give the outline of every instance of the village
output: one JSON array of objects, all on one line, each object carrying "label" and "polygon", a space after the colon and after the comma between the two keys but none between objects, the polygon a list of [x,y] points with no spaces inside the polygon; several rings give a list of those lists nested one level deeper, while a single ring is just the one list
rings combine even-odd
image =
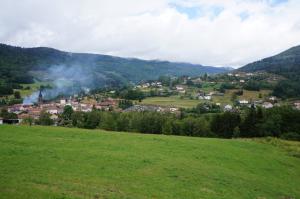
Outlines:
[{"label": "village", "polygon": [[[199,104],[203,104],[209,113],[210,106],[205,105],[212,104],[217,107],[222,111],[239,111],[244,108],[254,107],[259,106],[266,109],[272,108],[276,106],[281,106],[282,100],[269,94],[271,93],[263,90],[259,91],[247,91],[247,89],[243,89],[246,83],[255,77],[267,75],[263,73],[229,73],[218,76],[204,76],[191,78],[186,76],[178,78],[173,78],[166,82],[158,80],[144,82],[134,86],[133,90],[139,90],[143,92],[145,96],[143,100],[132,100],[133,104],[123,109],[119,105],[123,99],[119,96],[114,96],[115,90],[109,90],[110,95],[98,100],[84,100],[88,97],[80,98],[72,96],[62,98],[54,100],[44,100],[42,91],[40,90],[37,103],[27,104],[15,104],[7,107],[8,113],[16,114],[18,118],[12,119],[0,118],[0,124],[5,123],[22,123],[23,119],[30,118],[34,120],[38,120],[42,112],[48,113],[53,121],[57,121],[60,114],[62,114],[66,105],[72,107],[73,111],[90,112],[94,109],[105,111],[128,112],[141,112],[148,111],[166,113],[173,113],[177,115],[185,108],[191,108],[195,107]],[[300,101],[288,102],[296,109],[300,110]],[[273,76],[267,76],[267,81],[271,82],[276,80],[281,77]],[[226,84],[225,89],[221,88]]]},{"label": "village", "polygon": [[68,106],[72,107],[73,111],[87,112],[91,112],[93,109],[98,110],[105,111],[128,112],[136,111],[139,112],[148,111],[161,112],[165,112],[178,113],[179,108],[173,107],[166,107],[146,105],[134,105],[130,107],[123,110],[119,107],[119,103],[122,99],[116,99],[108,97],[98,102],[94,100],[83,100],[83,102],[77,98],[71,96],[68,98],[63,98],[59,100],[53,100],[47,101],[43,99],[42,91],[39,91],[38,103],[26,104],[16,104],[7,107],[8,113],[12,113],[17,115],[17,119],[5,119],[0,117],[0,124],[6,123],[13,124],[20,124],[25,119],[31,118],[34,120],[38,120],[42,112],[50,113],[50,117],[54,122],[58,120],[59,115],[63,113],[65,107]]}]

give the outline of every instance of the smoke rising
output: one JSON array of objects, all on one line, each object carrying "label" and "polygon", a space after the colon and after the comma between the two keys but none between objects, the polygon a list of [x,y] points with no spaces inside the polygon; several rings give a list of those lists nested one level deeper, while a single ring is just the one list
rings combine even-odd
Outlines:
[{"label": "smoke rising", "polygon": [[[49,68],[45,73],[45,78],[42,77],[43,80],[52,82],[50,89],[47,87],[42,89],[43,99],[48,100],[53,99],[59,96],[69,96],[83,92],[87,93],[92,89],[98,88],[103,86],[107,80],[107,78],[104,74],[93,71],[92,67],[85,67],[81,65],[56,65]],[[23,104],[32,104],[38,102],[39,91],[37,91],[28,96],[23,99]]]}]

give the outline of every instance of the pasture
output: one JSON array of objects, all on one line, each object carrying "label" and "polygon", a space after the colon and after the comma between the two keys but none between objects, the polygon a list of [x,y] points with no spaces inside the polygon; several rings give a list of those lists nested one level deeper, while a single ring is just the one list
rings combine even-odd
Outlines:
[{"label": "pasture", "polygon": [[292,155],[278,145],[252,140],[235,139],[230,140],[141,134],[108,132],[100,130],[87,130],[55,127],[25,126],[14,126],[0,125],[0,198],[134,198],[197,198],[250,198],[300,198],[300,158]]}]

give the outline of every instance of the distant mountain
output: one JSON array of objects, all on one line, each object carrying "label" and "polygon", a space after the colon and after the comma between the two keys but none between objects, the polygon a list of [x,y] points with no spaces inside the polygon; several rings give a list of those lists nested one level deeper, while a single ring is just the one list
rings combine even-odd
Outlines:
[{"label": "distant mountain", "polygon": [[112,84],[117,84],[127,82],[137,82],[144,80],[156,79],[160,76],[165,75],[181,76],[182,75],[195,76],[206,73],[211,74],[223,73],[229,70],[228,68],[221,68],[185,63],[180,63],[165,61],[160,61],[152,60],[150,61],[132,58],[124,58],[98,54],[74,53],[65,52],[50,48],[43,47],[33,48],[27,48],[15,47],[3,44],[0,44],[0,77],[14,82],[21,83],[30,82],[31,78],[46,80],[49,78],[55,78],[56,75],[60,76],[71,71],[72,74],[67,75],[70,78],[81,78],[81,76],[85,76],[84,81],[78,80],[82,82],[87,81],[95,86],[100,86]]},{"label": "distant mountain", "polygon": [[260,60],[246,65],[238,69],[238,71],[251,72],[260,71],[264,71],[283,75],[287,76],[292,75],[300,75],[300,45],[291,48],[277,55]]}]

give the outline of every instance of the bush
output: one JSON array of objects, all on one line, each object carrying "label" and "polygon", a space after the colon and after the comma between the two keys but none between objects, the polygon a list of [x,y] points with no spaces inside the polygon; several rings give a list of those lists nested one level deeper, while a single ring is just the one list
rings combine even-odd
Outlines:
[{"label": "bush", "polygon": [[280,136],[280,138],[288,140],[299,141],[300,141],[300,134],[295,132],[288,132],[290,133],[285,133]]},{"label": "bush", "polygon": [[36,122],[37,124],[42,125],[49,126],[54,124],[54,121],[50,118],[51,114],[47,113],[46,111],[42,111],[39,118]]},{"label": "bush", "polygon": [[246,90],[255,91],[259,91],[261,87],[261,86],[257,81],[251,80],[249,81],[242,87]]}]

